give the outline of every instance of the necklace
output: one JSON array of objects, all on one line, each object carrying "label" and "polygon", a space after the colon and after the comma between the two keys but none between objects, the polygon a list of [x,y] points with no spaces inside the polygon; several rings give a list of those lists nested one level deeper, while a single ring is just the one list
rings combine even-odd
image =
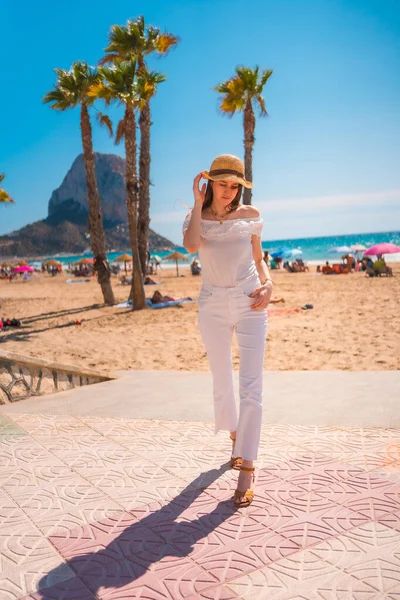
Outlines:
[{"label": "necklace", "polygon": [[223,224],[224,220],[228,219],[226,215],[224,219],[222,219],[222,216],[218,216],[217,213],[216,214],[210,205],[210,209],[213,215],[216,220],[219,220],[219,224]]}]

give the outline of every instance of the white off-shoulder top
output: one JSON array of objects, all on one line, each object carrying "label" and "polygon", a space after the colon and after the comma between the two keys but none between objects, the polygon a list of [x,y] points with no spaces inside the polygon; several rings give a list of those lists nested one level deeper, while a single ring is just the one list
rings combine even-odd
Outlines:
[{"label": "white off-shoulder top", "polygon": [[[261,237],[263,222],[262,217],[250,217],[246,218],[231,219],[221,222],[201,219],[200,226],[201,241],[198,252],[202,268],[202,283],[220,287],[227,287],[240,286],[246,289],[254,289],[259,283],[258,274],[253,257],[251,240],[253,235]],[[184,220],[182,231],[184,235],[190,223],[191,213],[190,211]]]}]

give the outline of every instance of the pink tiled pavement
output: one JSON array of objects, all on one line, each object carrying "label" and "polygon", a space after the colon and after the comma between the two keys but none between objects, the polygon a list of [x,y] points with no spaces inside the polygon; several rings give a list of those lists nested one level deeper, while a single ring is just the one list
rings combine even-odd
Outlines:
[{"label": "pink tiled pavement", "polygon": [[212,423],[9,413],[0,417],[0,600],[118,600],[136,598],[149,600],[208,599],[212,600],[251,599],[400,599],[400,431],[396,429],[263,425],[255,486],[255,499],[250,507],[237,509],[231,499],[236,486],[237,472],[229,469],[230,442],[227,434],[214,435]]}]

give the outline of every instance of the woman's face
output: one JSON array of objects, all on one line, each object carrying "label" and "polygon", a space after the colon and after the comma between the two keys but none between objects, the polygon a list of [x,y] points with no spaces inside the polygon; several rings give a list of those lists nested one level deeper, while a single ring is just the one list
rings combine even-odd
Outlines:
[{"label": "woman's face", "polygon": [[219,181],[212,181],[213,193],[213,199],[220,204],[226,206],[230,204],[238,193],[239,184],[234,182],[225,180]]}]

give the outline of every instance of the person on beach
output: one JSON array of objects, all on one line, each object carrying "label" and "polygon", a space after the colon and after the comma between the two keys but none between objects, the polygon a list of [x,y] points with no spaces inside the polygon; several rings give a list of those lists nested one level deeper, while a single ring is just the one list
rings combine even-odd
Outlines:
[{"label": "person on beach", "polygon": [[[261,239],[263,220],[258,209],[253,206],[240,204],[243,186],[251,188],[253,184],[244,178],[244,163],[236,156],[228,154],[218,156],[212,163],[210,171],[203,171],[195,177],[193,187],[195,205],[183,221],[183,246],[191,253],[198,252],[202,267],[202,284],[199,297],[198,322],[200,332],[207,354],[212,374],[215,423],[215,433],[221,430],[229,431],[233,443],[231,462],[231,467],[240,471],[236,490],[233,499],[237,506],[249,506],[255,494],[251,488],[254,477],[253,461],[257,459],[261,430],[263,369],[268,317],[267,307],[271,297],[273,285],[268,268],[263,258]],[[232,339],[234,330],[238,341],[240,356],[240,410],[237,416],[233,385],[232,351]],[[200,186],[201,177],[209,182]]]}]

